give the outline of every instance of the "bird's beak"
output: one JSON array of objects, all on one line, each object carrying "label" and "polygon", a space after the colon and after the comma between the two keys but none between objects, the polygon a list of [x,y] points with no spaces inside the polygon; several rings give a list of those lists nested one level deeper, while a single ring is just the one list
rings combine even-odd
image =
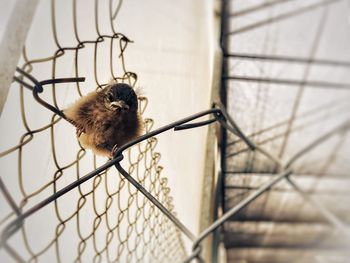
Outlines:
[{"label": "bird's beak", "polygon": [[129,106],[122,100],[117,100],[119,101],[114,101],[110,103],[110,105],[113,109],[118,110],[122,110],[127,111],[129,110]]}]

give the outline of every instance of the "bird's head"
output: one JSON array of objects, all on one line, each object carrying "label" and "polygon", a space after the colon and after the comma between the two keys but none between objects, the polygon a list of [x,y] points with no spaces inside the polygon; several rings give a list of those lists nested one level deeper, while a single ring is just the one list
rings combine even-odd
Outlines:
[{"label": "bird's head", "polygon": [[116,84],[109,85],[101,91],[104,97],[104,101],[105,107],[109,110],[114,111],[120,113],[132,113],[137,112],[138,107],[138,103],[137,96],[135,92],[132,87],[127,84],[123,83]]}]

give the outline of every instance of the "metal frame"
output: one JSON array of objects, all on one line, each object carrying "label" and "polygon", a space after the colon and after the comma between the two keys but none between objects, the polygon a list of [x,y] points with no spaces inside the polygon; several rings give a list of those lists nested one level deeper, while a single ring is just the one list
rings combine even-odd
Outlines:
[{"label": "metal frame", "polygon": [[[348,68],[350,63],[346,61],[340,61],[328,59],[318,59],[313,56],[314,48],[311,52],[310,56],[306,58],[301,57],[274,55],[265,55],[250,53],[231,52],[230,47],[230,41],[234,41],[234,36],[247,33],[254,29],[297,16],[302,14],[329,6],[340,1],[334,0],[318,1],[314,3],[310,3],[287,12],[277,14],[272,12],[270,17],[249,23],[240,27],[235,27],[231,28],[230,19],[257,12],[263,9],[268,8],[289,2],[289,0],[282,0],[276,1],[272,0],[264,3],[250,6],[237,11],[227,11],[236,9],[228,7],[232,1],[222,1],[224,7],[221,13],[222,25],[221,40],[224,59],[223,63],[222,86],[222,93],[226,93],[227,84],[232,82],[241,83],[260,83],[272,85],[280,85],[294,87],[317,88],[340,90],[348,90],[350,87],[349,83],[341,83],[328,81],[308,80],[306,77],[300,80],[296,80],[285,78],[264,77],[256,76],[246,76],[230,73],[228,71],[228,61],[234,61],[230,59],[238,59],[244,61],[272,62],[300,64],[306,66],[311,65],[323,66],[327,67],[332,66]],[[300,188],[293,180],[290,176],[293,172],[292,167],[293,163],[332,136],[349,129],[350,118],[344,124],[339,126],[318,138],[312,143],[306,146],[287,162],[282,162],[283,149],[277,158],[273,155],[251,141],[248,138],[244,133],[239,134],[239,139],[227,144],[226,138],[220,147],[225,148],[243,140],[248,147],[231,154],[222,154],[222,159],[224,163],[222,166],[223,173],[226,174],[225,160],[228,158],[243,152],[252,151],[258,152],[264,155],[275,164],[275,169],[271,181],[261,186],[250,190],[256,190],[249,196],[227,212],[223,217],[229,217],[235,214],[284,178],[292,186],[292,190],[297,191],[304,199],[310,203],[332,224],[338,229],[343,230],[347,227],[338,217],[317,200]],[[208,231],[202,233],[194,245],[192,254],[188,259],[189,262],[196,257],[195,246],[210,232],[208,227]],[[225,220],[220,221],[220,219],[211,226],[211,229],[219,229],[223,224]],[[289,135],[290,129],[290,123],[292,123],[295,117],[295,112],[293,112],[288,125],[287,137]],[[316,42],[321,34],[323,23],[321,22],[317,31]],[[230,125],[234,125],[234,121],[230,120]],[[324,21],[325,11],[322,17]],[[347,235],[345,231],[341,231]]]},{"label": "metal frame", "polygon": [[[195,258],[200,262],[205,262],[201,257],[202,248],[201,244],[206,238],[221,226],[229,219],[240,211],[280,181],[284,179],[307,201],[314,205],[325,218],[332,224],[346,234],[344,223],[338,217],[316,200],[312,198],[297,185],[289,176],[293,174],[292,164],[302,156],[333,136],[346,131],[350,128],[350,120],[321,136],[305,147],[291,158],[288,162],[284,163],[278,158],[254,143],[242,132],[221,103],[216,103],[209,109],[171,123],[139,137],[124,145],[116,151],[113,159],[55,193],[32,207],[26,211],[22,212],[13,199],[0,177],[0,189],[9,204],[17,215],[17,218],[8,224],[1,234],[0,245],[11,254],[11,248],[7,242],[10,237],[20,229],[23,224],[24,220],[63,195],[90,179],[98,175],[109,167],[113,166],[151,202],[166,216],[176,225],[179,230],[193,242],[192,252],[184,262],[190,262]],[[139,143],[164,132],[174,129],[176,131],[200,127],[214,123],[217,122],[226,130],[236,135],[245,142],[251,150],[259,152],[267,157],[277,165],[279,172],[272,180],[264,184],[257,190],[223,215],[197,237],[173,214],[167,209],[151,194],[127,172],[123,168],[120,163],[124,159],[123,152],[129,148]],[[84,78],[70,78],[46,80],[39,82],[31,75],[17,68],[17,70],[23,77],[14,77],[14,80],[33,91],[34,98],[42,105],[49,110],[57,114],[67,120],[64,115],[60,110],[44,101],[39,97],[39,93],[43,92],[43,86],[47,84],[56,83],[79,82],[84,81]],[[209,115],[213,117],[211,119],[193,123],[192,121]],[[24,76],[35,85],[31,85],[22,79]]]},{"label": "metal frame", "polygon": [[0,113],[1,114],[8,95],[8,92],[11,85],[13,75],[17,65],[29,30],[38,4],[38,0],[29,0],[25,1],[17,0],[13,1],[13,6],[12,10],[5,10],[10,13],[6,22],[5,20],[5,30],[0,41]]},{"label": "metal frame", "polygon": [[294,155],[288,162],[284,163],[281,159],[276,157],[272,154],[261,147],[255,144],[241,132],[239,128],[225,110],[221,105],[220,109],[225,118],[230,123],[221,123],[227,130],[238,136],[248,145],[251,150],[260,152],[276,164],[280,171],[273,179],[259,187],[260,188],[250,195],[228,211],[220,218],[204,231],[202,232],[194,243],[192,249],[192,254],[183,262],[191,262],[194,258],[200,259],[200,243],[209,235],[221,226],[228,220],[272,187],[283,179],[284,179],[307,201],[317,208],[320,213],[330,223],[340,230],[344,235],[348,235],[347,227],[337,216],[315,199],[299,187],[290,177],[293,173],[291,166],[295,162],[302,156],[332,137],[332,136],[350,129],[350,119],[341,125],[335,128],[329,132],[319,137]]}]

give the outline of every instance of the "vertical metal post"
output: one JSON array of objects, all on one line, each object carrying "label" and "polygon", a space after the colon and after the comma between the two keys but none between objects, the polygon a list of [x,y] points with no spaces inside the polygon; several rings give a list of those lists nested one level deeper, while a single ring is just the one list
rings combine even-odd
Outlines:
[{"label": "vertical metal post", "polygon": [[[229,44],[229,41],[227,35],[226,37],[226,33],[228,29],[228,19],[229,19],[228,15],[229,5],[230,1],[227,1],[223,0],[222,2],[221,21],[221,37],[220,42],[223,53],[225,53],[225,50]],[[225,128],[221,127],[221,153],[220,151],[221,157],[221,169],[222,171],[226,171],[226,157],[225,159],[226,153],[227,130]],[[225,82],[221,80],[220,98],[221,102],[224,106],[226,109],[227,103],[227,95],[226,82]],[[222,76],[226,75],[227,73],[228,66],[227,65],[227,59],[223,58],[222,63]],[[222,180],[224,180],[225,175],[223,173]]]},{"label": "vertical metal post", "polygon": [[[225,34],[228,32],[229,24],[228,26],[229,17],[228,13],[230,5],[230,1],[221,0],[221,23],[220,44],[223,54],[227,48],[229,44],[229,37]],[[218,179],[217,188],[216,205],[215,218],[213,219],[217,220],[218,218],[217,211],[220,206],[224,210],[224,197],[223,199],[224,191],[224,186],[225,174],[221,173]],[[227,134],[227,130],[221,126],[220,153],[221,156],[220,161],[220,167],[221,171],[226,171],[226,152]],[[221,228],[218,228],[214,233],[213,237],[212,250],[212,256],[211,261],[214,263],[218,263],[219,253],[220,236]],[[227,94],[226,83],[220,79],[220,100],[225,107],[227,106]],[[222,68],[222,76],[227,75],[227,68],[228,70],[227,61],[223,55],[221,70]]]},{"label": "vertical metal post", "polygon": [[[38,0],[17,0],[13,7],[8,19],[7,23],[4,23],[6,27],[0,43],[0,116],[7,98],[9,88],[12,82],[13,76],[25,42],[37,5]],[[4,9],[2,12],[6,12]]]}]

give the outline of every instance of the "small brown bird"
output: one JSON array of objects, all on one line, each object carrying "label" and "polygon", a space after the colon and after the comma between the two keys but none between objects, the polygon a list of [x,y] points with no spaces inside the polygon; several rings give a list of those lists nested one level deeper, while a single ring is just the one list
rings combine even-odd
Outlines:
[{"label": "small brown bird", "polygon": [[116,149],[133,139],[142,134],[143,128],[143,122],[138,110],[138,101],[137,96],[133,88],[126,84],[122,83],[117,84],[113,83],[108,85],[102,90],[89,93],[75,102],[72,106],[63,111],[66,116],[77,128],[77,135],[82,147],[91,149],[95,154],[112,157]]}]

